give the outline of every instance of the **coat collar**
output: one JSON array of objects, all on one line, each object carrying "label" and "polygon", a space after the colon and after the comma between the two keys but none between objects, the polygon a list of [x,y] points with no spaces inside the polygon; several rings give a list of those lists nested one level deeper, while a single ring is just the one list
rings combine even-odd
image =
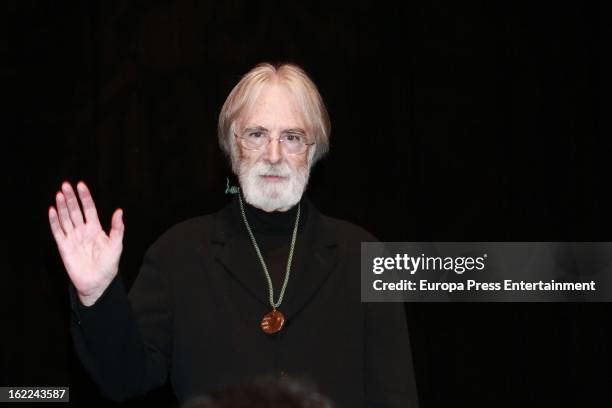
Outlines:
[{"label": "coat collar", "polygon": [[[308,217],[303,227],[298,233],[291,273],[283,301],[279,308],[287,321],[307,305],[334,270],[337,263],[337,238],[332,227],[325,217],[304,197],[301,205],[308,205]],[[253,296],[267,308],[271,308],[268,298],[268,289],[265,277],[239,214],[237,199],[235,196],[232,201],[215,216],[214,229],[211,240],[211,247],[214,259],[223,266],[226,271],[239,281],[245,290],[245,296]],[[275,300],[277,300],[280,288],[275,288]]]}]

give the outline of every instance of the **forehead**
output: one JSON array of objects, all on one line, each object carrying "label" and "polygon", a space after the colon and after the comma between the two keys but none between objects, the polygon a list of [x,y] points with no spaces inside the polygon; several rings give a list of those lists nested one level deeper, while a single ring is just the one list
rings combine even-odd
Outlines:
[{"label": "forehead", "polygon": [[304,128],[304,121],[303,116],[299,108],[295,97],[286,86],[276,84],[272,84],[264,87],[254,101],[249,109],[247,109],[241,121],[244,127],[257,126],[261,126],[271,130],[277,129],[296,128]]}]

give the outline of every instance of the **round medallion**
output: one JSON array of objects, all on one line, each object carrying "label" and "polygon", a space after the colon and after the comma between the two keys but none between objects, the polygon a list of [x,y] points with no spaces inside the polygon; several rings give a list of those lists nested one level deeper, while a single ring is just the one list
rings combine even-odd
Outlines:
[{"label": "round medallion", "polygon": [[272,334],[277,332],[281,330],[283,326],[285,320],[283,314],[277,310],[273,310],[265,315],[262,320],[260,325],[262,330],[267,334]]}]

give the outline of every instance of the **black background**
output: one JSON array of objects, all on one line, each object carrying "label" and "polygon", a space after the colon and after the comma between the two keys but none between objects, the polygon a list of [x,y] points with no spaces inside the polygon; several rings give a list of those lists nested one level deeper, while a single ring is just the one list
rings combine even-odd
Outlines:
[{"label": "black background", "polygon": [[[405,2],[356,1],[350,6],[303,2],[175,1],[33,1],[5,2],[7,35],[2,41],[2,79],[6,118],[3,122],[4,214],[2,293],[1,386],[69,385],[73,406],[110,405],[90,382],[73,350],[69,333],[68,282],[49,230],[46,211],[62,181],[85,180],[91,188],[104,226],[115,208],[125,209],[126,235],[120,271],[128,287],[134,280],[144,251],[170,224],[219,209],[228,198],[223,194],[228,167],[214,136],[217,116],[224,99],[243,73],[260,61],[291,61],[303,66],[320,88],[332,118],[331,154],[313,169],[308,195],[322,212],[361,225],[385,241],[612,241],[609,190],[610,83],[611,18],[599,3],[434,1]],[[421,407],[472,406],[611,406],[609,304],[448,304],[407,304]],[[123,406],[142,406],[173,400],[169,388]]]}]

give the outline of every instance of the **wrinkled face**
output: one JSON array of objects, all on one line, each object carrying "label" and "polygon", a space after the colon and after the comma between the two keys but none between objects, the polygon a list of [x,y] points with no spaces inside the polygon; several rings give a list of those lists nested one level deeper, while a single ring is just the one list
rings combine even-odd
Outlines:
[{"label": "wrinkled face", "polygon": [[[309,155],[314,146],[310,146],[303,154],[288,154],[279,139],[281,137],[291,139],[299,135],[308,139],[305,125],[292,96],[285,87],[273,84],[262,90],[253,107],[237,124],[235,137],[236,147],[237,173],[243,194],[248,203],[265,211],[286,211],[299,201],[307,184],[310,170]],[[240,137],[247,134],[254,138],[270,136],[270,142],[257,150],[247,149]]]}]

